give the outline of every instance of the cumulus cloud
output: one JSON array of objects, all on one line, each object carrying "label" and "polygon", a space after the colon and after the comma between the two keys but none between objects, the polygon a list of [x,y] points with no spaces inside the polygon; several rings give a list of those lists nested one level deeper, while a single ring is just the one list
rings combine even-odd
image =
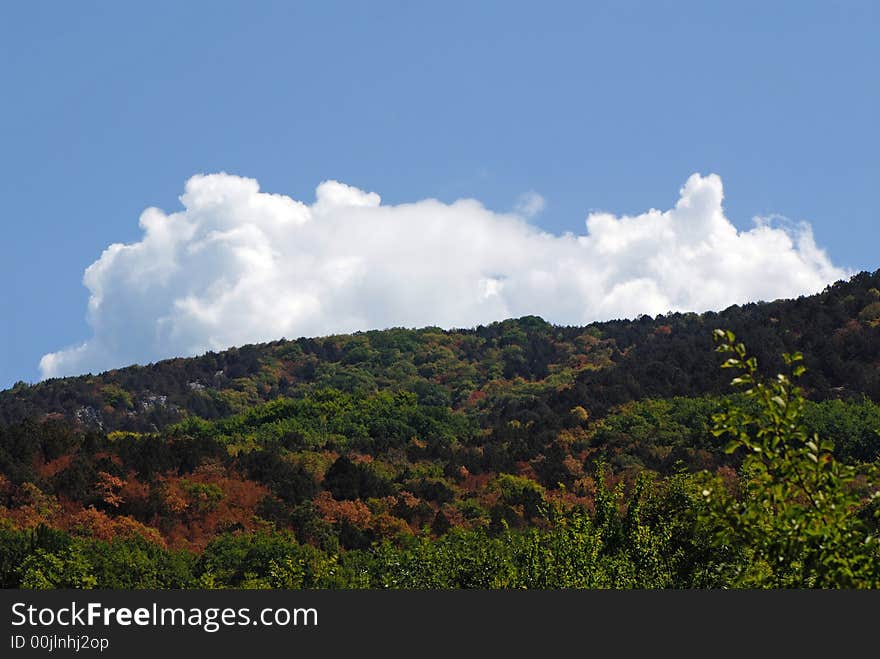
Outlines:
[{"label": "cumulus cloud", "polygon": [[720,309],[735,303],[813,293],[850,274],[835,266],[815,243],[809,226],[759,218],[752,229],[739,232],[724,215],[722,181],[717,175],[691,175],[673,209],[631,216],[591,213],[582,234],[552,235],[526,221],[544,205],[539,195],[525,198],[514,213],[496,213],[470,198],[449,204],[432,199],[396,205],[383,205],[379,196],[335,181],[321,182],[311,205],[284,195],[261,192],[256,180],[221,173],[193,176],[186,184],[180,211],[169,214],[151,207],[140,215],[141,241],[110,245],[85,272],[84,283],[91,293],[86,317],[94,335],[82,344],[45,355],[39,363],[43,378],[82,373],[255,342],[396,326],[468,327],[510,317],[534,314],[556,323],[572,324],[671,311]]}]

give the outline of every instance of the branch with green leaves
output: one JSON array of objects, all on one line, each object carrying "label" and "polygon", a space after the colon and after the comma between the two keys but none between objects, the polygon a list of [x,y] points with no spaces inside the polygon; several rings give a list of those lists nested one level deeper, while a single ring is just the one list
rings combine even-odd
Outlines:
[{"label": "branch with green leaves", "polygon": [[731,381],[753,405],[731,404],[722,412],[713,415],[713,435],[729,439],[725,449],[729,454],[744,449],[742,472],[745,477],[744,492],[740,500],[725,503],[726,531],[742,543],[754,549],[755,561],[764,571],[761,577],[774,585],[862,584],[880,575],[876,539],[859,514],[878,492],[860,477],[856,469],[835,459],[833,442],[807,432],[803,419],[806,401],[803,390],[794,383],[806,370],[800,352],[782,355],[789,372],[768,380],[760,375],[757,361],[731,331],[718,329],[714,333],[718,352],[728,356],[721,366],[739,372]]}]

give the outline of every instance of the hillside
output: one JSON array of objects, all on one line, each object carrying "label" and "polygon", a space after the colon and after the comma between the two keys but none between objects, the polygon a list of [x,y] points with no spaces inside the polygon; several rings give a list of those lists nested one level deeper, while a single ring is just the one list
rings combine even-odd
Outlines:
[{"label": "hillside", "polygon": [[812,399],[865,395],[876,400],[880,397],[880,270],[837,283],[816,296],[731,307],[719,313],[679,314],[595,323],[582,327],[555,327],[534,316],[463,330],[395,329],[249,345],[187,359],[172,359],[145,366],[123,368],[96,375],[49,380],[30,386],[23,383],[0,393],[0,424],[6,425],[51,414],[105,430],[156,431],[191,415],[214,420],[282,396],[297,397],[315,389],[332,388],[358,395],[382,390],[411,391],[423,402],[465,409],[493,392],[531,385],[529,392],[559,410],[574,402],[602,415],[615,405],[645,397],[688,396],[722,392],[728,383],[712,353],[711,330],[717,327],[729,328],[751,345],[761,363],[772,369],[781,366],[780,352],[800,350],[807,356],[808,375],[804,383]]},{"label": "hillside", "polygon": [[[0,586],[38,583],[81,587],[85,576],[106,587],[138,586],[140,577],[118,573],[122,555],[136,556],[157,586],[326,584],[352,586],[417,585],[451,553],[463,560],[513,561],[516,579],[524,574],[519,551],[529,554],[529,542],[574,544],[595,540],[597,585],[712,585],[733,558],[699,554],[696,494],[713,477],[735,496],[742,485],[742,453],[728,454],[713,430],[712,415],[724,411],[731,378],[713,347],[713,329],[730,329],[747,344],[766,374],[784,370],[781,353],[803,351],[807,370],[800,382],[807,398],[801,417],[806,428],[834,442],[834,458],[856,465],[873,465],[880,452],[880,270],[837,283],[816,296],[731,307],[719,313],[678,314],[561,328],[531,316],[463,330],[394,329],[245,346],[207,355],[16,387],[0,393],[0,542],[7,551],[0,563]],[[649,493],[651,524],[684,525],[650,552],[678,552],[675,565],[649,577],[632,555],[633,509]],[[341,566],[328,582],[283,567],[290,561]],[[421,568],[390,574],[387,566],[422,561]],[[571,536],[580,523],[594,530]],[[748,412],[755,403],[733,397]]]}]

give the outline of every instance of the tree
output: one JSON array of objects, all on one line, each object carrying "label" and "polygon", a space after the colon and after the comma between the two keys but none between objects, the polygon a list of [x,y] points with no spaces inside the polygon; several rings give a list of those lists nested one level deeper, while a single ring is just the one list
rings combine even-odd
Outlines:
[{"label": "tree", "polygon": [[783,354],[783,359],[791,372],[766,381],[759,375],[757,362],[729,330],[716,330],[717,352],[731,355],[721,366],[740,371],[731,384],[744,389],[746,399],[756,404],[756,411],[744,404],[734,404],[713,416],[715,435],[728,437],[727,452],[744,450],[742,495],[738,499],[706,488],[702,494],[716,503],[711,509],[715,517],[717,538],[721,544],[742,547],[746,556],[732,568],[734,585],[749,587],[876,587],[880,582],[880,554],[876,538],[861,512],[880,496],[875,486],[865,485],[864,474],[834,458],[832,442],[806,431],[803,419],[805,400],[803,392],[793,381],[805,372],[801,353]]},{"label": "tree", "polygon": [[81,554],[71,546],[57,553],[51,553],[43,549],[38,549],[25,559],[21,567],[22,580],[21,587],[27,589],[56,589],[60,588],[87,589],[94,588],[97,584],[97,579],[92,573],[92,567]]}]

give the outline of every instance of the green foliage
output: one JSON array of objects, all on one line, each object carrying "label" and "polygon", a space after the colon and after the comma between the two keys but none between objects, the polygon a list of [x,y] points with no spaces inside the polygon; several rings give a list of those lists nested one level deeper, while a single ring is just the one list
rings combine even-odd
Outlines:
[{"label": "green foliage", "polygon": [[78,540],[74,547],[81,559],[87,563],[98,587],[117,589],[175,589],[192,587],[195,558],[191,553],[184,551],[171,551],[138,537],[118,538],[110,542]]},{"label": "green foliage", "polygon": [[875,301],[865,306],[859,313],[858,319],[873,326],[880,324],[880,301]]},{"label": "green foliage", "polygon": [[349,458],[342,456],[333,463],[325,476],[324,484],[337,500],[365,499],[390,495],[394,487],[374,469],[372,465],[352,462]]},{"label": "green foliage", "polygon": [[815,433],[834,442],[834,455],[842,461],[852,463],[868,463],[876,461],[880,454],[880,405],[866,398],[856,401],[830,400],[817,402],[807,401],[803,411],[803,421],[810,434]]},{"label": "green foliage", "polygon": [[126,391],[117,385],[111,383],[103,386],[101,391],[105,404],[117,409],[128,410],[133,408],[134,404],[131,394]]},{"label": "green foliage", "polygon": [[430,445],[433,452],[445,450],[457,439],[466,439],[475,432],[467,418],[444,407],[420,405],[416,395],[408,392],[382,391],[362,397],[334,389],[319,389],[299,399],[280,398],[254,407],[243,413],[215,422],[192,418],[169,428],[170,433],[180,436],[210,437],[238,450],[261,445],[278,444],[295,451],[328,448],[353,448],[366,451],[380,451],[405,445],[412,437],[418,437]]},{"label": "green foliage", "polygon": [[498,478],[498,485],[503,503],[509,506],[521,506],[526,519],[532,519],[545,516],[545,491],[543,487],[531,479],[510,474],[501,474]]},{"label": "green foliage", "polygon": [[212,511],[217,507],[218,503],[224,499],[225,495],[222,489],[217,484],[192,482],[184,479],[180,484],[187,496],[189,505],[191,509],[200,514]]},{"label": "green foliage", "polygon": [[57,553],[51,553],[43,549],[38,549],[25,559],[21,567],[21,588],[28,589],[57,589],[61,588],[82,589],[90,589],[96,587],[98,581],[91,571],[91,567],[82,555],[71,546]]},{"label": "green foliage", "polygon": [[254,534],[225,534],[212,541],[198,561],[199,582],[212,587],[253,588],[326,588],[342,586],[346,581],[338,566],[338,557],[334,555],[328,556],[315,547],[299,545],[291,535],[283,533],[258,533]]},{"label": "green foliage", "polygon": [[721,451],[717,447],[711,429],[711,415],[719,410],[721,404],[718,399],[706,397],[695,398],[675,397],[670,399],[637,401],[626,405],[594,425],[591,434],[591,444],[598,449],[603,459],[618,470],[635,467],[669,474],[681,464],[695,471],[724,462]]},{"label": "green foliage", "polygon": [[[727,452],[744,451],[742,495],[739,499],[706,490],[706,497],[714,499],[718,541],[744,548],[748,559],[734,567],[734,584],[749,587],[876,587],[880,582],[880,557],[876,535],[872,535],[859,513],[865,504],[865,487],[854,468],[834,458],[832,442],[806,431],[803,419],[805,404],[803,393],[793,382],[805,372],[801,353],[783,355],[791,374],[780,374],[770,380],[761,379],[756,361],[730,331],[716,330],[717,351],[731,355],[721,366],[740,371],[731,383],[745,390],[745,396],[757,404],[757,412],[736,404],[714,416],[714,434],[728,438]],[[869,496],[878,497],[876,489]]]}]

